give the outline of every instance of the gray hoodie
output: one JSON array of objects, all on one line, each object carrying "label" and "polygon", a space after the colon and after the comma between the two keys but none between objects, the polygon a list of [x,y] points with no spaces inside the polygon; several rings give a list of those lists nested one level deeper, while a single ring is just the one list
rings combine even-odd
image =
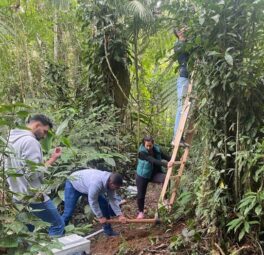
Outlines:
[{"label": "gray hoodie", "polygon": [[81,193],[88,195],[88,201],[91,209],[98,218],[104,217],[99,205],[98,200],[99,195],[107,194],[108,199],[111,207],[116,215],[117,216],[121,215],[121,210],[119,204],[119,199],[118,199],[115,191],[108,189],[107,184],[109,178],[111,174],[110,172],[103,171],[95,169],[86,169],[78,171],[71,174],[71,179],[70,181],[75,189]]},{"label": "gray hoodie", "polygon": [[[11,130],[8,147],[9,149],[9,154],[5,161],[5,165],[9,172],[15,172],[18,174],[23,174],[23,176],[15,177],[8,177],[7,180],[10,188],[12,192],[19,193],[23,193],[20,195],[31,195],[35,194],[30,189],[40,190],[42,182],[44,175],[43,171],[46,169],[44,166],[37,166],[37,169],[34,171],[30,171],[27,165],[26,160],[39,164],[43,163],[43,156],[41,146],[39,142],[31,131],[27,130],[19,129]],[[44,194],[44,201],[46,201],[50,198]],[[18,195],[13,197],[17,200],[21,200]]]}]

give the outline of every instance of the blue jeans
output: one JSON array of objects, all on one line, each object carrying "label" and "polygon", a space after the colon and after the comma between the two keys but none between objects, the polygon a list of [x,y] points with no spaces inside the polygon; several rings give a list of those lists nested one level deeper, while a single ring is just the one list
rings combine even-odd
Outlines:
[{"label": "blue jeans", "polygon": [[186,95],[188,90],[188,85],[189,83],[188,78],[182,77],[178,77],[176,85],[177,87],[177,109],[175,121],[174,130],[173,141],[174,141],[178,128],[182,112],[183,100],[183,99]]},{"label": "blue jeans", "polygon": [[[80,191],[75,190],[73,186],[69,180],[67,180],[65,184],[64,199],[64,212],[62,216],[66,226],[68,224],[74,211],[77,202],[80,196],[85,195],[85,194],[78,192]],[[112,216],[116,216],[108,202],[103,195],[99,195],[98,200],[100,208],[104,217],[108,219]]]},{"label": "blue jeans", "polygon": [[[53,203],[51,199],[47,201],[42,203],[31,203],[29,206],[33,209],[32,213],[37,217],[41,219],[46,222],[50,223],[51,225],[49,228],[49,235],[52,236],[62,236],[64,233],[64,226],[65,226],[64,222],[57,209]],[[35,230],[34,229],[33,225],[29,226],[29,230],[31,231]]]}]

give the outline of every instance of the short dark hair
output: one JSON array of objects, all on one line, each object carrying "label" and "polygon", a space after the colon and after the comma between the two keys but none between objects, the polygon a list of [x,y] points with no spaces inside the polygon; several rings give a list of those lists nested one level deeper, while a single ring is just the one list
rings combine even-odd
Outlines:
[{"label": "short dark hair", "polygon": [[121,174],[117,173],[111,173],[110,177],[110,181],[115,185],[121,187],[123,184],[123,178]]},{"label": "short dark hair", "polygon": [[146,141],[151,142],[154,144],[154,140],[152,136],[146,136],[142,139],[142,143],[144,146]]},{"label": "short dark hair", "polygon": [[44,126],[48,126],[47,125],[52,129],[53,128],[53,124],[51,120],[46,116],[42,114],[35,114],[37,115],[30,116],[27,122],[27,123],[31,123],[32,122],[37,121],[41,122]]}]

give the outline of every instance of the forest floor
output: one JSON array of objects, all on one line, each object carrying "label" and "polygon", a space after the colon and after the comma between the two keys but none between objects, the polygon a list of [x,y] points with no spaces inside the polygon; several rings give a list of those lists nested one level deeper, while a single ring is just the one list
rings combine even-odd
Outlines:
[{"label": "forest floor", "polygon": [[[91,255],[120,255],[126,254],[133,255],[162,254],[171,254],[168,248],[172,237],[179,234],[185,226],[183,222],[169,228],[162,224],[157,225],[143,224],[120,224],[113,225],[114,230],[120,233],[120,236],[109,238],[102,234],[100,234],[94,238],[91,239]],[[145,205],[146,209],[146,218],[153,218],[154,216],[161,190],[161,185],[149,184]],[[135,218],[137,213],[136,198],[128,199],[127,203],[123,207],[123,211],[128,218]],[[99,230],[101,226],[97,226]]]}]

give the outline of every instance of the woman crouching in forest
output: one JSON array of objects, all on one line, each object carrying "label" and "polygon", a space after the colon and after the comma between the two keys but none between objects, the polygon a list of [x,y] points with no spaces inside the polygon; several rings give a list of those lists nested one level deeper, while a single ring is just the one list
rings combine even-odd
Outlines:
[{"label": "woman crouching in forest", "polygon": [[[138,161],[136,173],[137,197],[138,210],[138,214],[137,219],[144,219],[144,209],[145,197],[149,181],[150,182],[163,184],[165,180],[166,174],[162,170],[162,166],[167,168],[171,167],[175,163],[172,161],[170,161],[170,157],[164,154],[160,149],[158,145],[154,143],[154,138],[147,136],[142,139],[142,143],[139,148],[138,153]],[[165,161],[161,161],[164,159]]]}]

